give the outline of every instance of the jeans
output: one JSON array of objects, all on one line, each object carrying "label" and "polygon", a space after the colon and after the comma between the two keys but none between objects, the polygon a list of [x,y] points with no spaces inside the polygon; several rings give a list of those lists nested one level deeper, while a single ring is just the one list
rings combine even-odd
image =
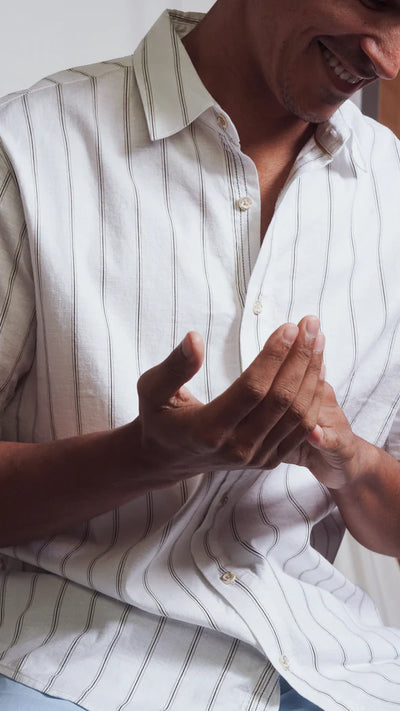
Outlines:
[{"label": "jeans", "polygon": [[281,677],[280,681],[281,691],[280,711],[321,711],[321,709],[311,702],[302,697],[290,687],[288,683]]},{"label": "jeans", "polygon": [[[82,711],[82,707],[78,706],[72,702],[46,695],[38,691],[0,675],[0,707],[1,711]],[[285,680],[281,679],[281,696],[280,711],[321,711],[317,706],[300,696],[289,686]]]},{"label": "jeans", "polygon": [[58,698],[46,695],[36,690],[1,675],[0,676],[0,707],[1,711],[82,711],[82,707],[78,706],[71,702]]}]

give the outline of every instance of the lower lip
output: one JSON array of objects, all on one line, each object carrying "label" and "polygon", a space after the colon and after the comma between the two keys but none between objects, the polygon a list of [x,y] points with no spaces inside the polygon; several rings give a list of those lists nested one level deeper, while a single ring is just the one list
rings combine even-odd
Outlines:
[{"label": "lower lip", "polygon": [[352,84],[340,78],[335,72],[326,59],[323,54],[323,47],[321,47],[322,59],[329,77],[336,89],[340,91],[340,93],[350,95],[360,88],[362,80],[357,81],[357,82]]}]

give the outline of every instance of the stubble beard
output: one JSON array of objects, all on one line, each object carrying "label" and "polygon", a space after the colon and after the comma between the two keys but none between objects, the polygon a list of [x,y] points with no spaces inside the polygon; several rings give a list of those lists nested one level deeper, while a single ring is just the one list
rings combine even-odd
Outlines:
[{"label": "stubble beard", "polygon": [[[281,94],[281,98],[284,108],[299,119],[307,123],[319,124],[328,120],[345,100],[330,92],[326,91],[325,95],[321,95],[321,101],[327,107],[324,112],[319,113],[301,105],[301,101],[297,99],[296,94],[289,80],[286,80],[282,85]],[[330,112],[328,107],[332,107]]]}]

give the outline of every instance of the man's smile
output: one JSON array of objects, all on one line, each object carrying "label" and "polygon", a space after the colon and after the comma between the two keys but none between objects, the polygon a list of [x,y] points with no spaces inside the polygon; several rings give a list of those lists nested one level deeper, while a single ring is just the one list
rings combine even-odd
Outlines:
[{"label": "man's smile", "polygon": [[323,42],[319,41],[318,43],[325,63],[328,68],[329,74],[336,87],[341,91],[345,93],[352,92],[377,78],[375,72],[364,69],[357,70],[348,62],[337,54]]}]

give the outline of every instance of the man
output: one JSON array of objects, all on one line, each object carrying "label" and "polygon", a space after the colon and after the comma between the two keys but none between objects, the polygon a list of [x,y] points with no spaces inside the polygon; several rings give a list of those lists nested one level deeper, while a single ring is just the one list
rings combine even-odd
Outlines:
[{"label": "man", "polygon": [[400,297],[397,286],[399,203],[399,156],[396,138],[343,101],[371,80],[395,77],[400,63],[400,6],[372,1],[219,0],[205,18],[173,12],[161,18],[132,57],[63,72],[4,100],[0,108],[1,357],[2,431],[0,543],[3,547],[0,670],[3,708],[73,709],[80,706],[91,711],[185,709],[259,709],[394,710],[400,703],[399,659],[400,631],[383,627],[371,601],[331,566],[346,524],[364,545],[393,556],[400,551],[399,430]]}]

